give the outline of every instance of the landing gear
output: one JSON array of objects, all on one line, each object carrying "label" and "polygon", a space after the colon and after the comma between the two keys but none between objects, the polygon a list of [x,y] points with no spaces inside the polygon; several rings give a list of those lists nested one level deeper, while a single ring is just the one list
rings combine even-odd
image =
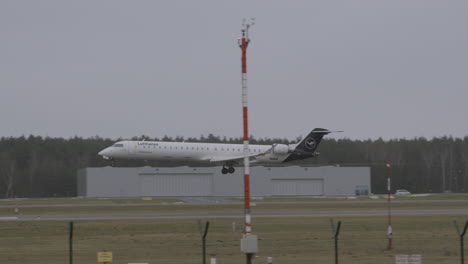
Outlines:
[{"label": "landing gear", "polygon": [[110,163],[111,167],[115,167],[115,160],[114,159],[110,159]]},{"label": "landing gear", "polygon": [[234,166],[233,168],[231,165],[228,165],[227,169],[224,165],[222,169],[222,174],[227,174],[227,173],[231,174],[235,172]]}]

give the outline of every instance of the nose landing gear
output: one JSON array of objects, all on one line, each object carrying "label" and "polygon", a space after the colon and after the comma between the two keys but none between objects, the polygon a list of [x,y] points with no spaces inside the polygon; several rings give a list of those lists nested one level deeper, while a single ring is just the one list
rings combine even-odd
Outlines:
[{"label": "nose landing gear", "polygon": [[115,160],[111,158],[107,160],[111,161],[110,162],[110,166],[112,167],[115,167]]}]

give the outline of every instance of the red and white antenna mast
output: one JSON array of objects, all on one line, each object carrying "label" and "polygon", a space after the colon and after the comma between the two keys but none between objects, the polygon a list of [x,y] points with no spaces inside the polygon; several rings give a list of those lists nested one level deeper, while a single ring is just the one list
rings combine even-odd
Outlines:
[{"label": "red and white antenna mast", "polygon": [[251,263],[252,257],[257,251],[257,236],[250,234],[252,233],[250,199],[250,176],[249,143],[248,120],[248,111],[247,88],[247,47],[250,42],[249,35],[249,28],[254,25],[255,21],[252,18],[247,24],[244,18],[242,26],[242,37],[238,38],[238,42],[242,52],[242,100],[243,122],[243,143],[244,165],[244,208],[245,220],[244,235],[241,241],[241,251],[247,254],[247,264]]},{"label": "red and white antenna mast", "polygon": [[238,39],[239,43],[242,53],[242,100],[243,122],[243,143],[244,165],[244,191],[245,213],[245,233],[251,233],[252,229],[251,229],[250,194],[250,171],[249,148],[248,116],[247,81],[247,48],[250,41],[248,34],[249,28],[255,23],[246,23],[244,18],[242,33],[242,37]]}]

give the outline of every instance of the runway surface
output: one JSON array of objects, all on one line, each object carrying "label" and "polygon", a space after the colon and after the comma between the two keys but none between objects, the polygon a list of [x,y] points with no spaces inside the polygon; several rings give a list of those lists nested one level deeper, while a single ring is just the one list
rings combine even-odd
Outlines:
[{"label": "runway surface", "polygon": [[[25,215],[0,217],[0,221],[27,221],[50,220],[115,220],[138,219],[192,219],[239,218],[243,218],[242,212],[223,212],[221,213],[159,213],[119,214],[87,214],[65,215]],[[351,211],[313,211],[291,212],[253,212],[253,217],[266,217],[270,218],[289,217],[345,217],[368,216],[383,216],[387,215],[387,210],[353,210]],[[468,209],[435,209],[431,210],[392,210],[392,215],[397,216],[420,216],[443,215],[468,215]]]},{"label": "runway surface", "polygon": [[[240,218],[244,217],[242,210],[227,212],[204,212],[200,207],[200,211],[189,210],[189,212],[167,213],[129,213],[106,213],[98,214],[92,213],[70,214],[53,214],[35,215],[31,214],[23,215],[9,215],[0,217],[0,221],[26,221],[49,220],[105,220],[148,219],[177,219]],[[19,210],[21,212],[27,208],[68,207],[130,207],[145,206],[177,207],[181,205],[187,206],[214,205],[218,206],[238,204],[243,204],[242,200],[231,199],[227,197],[185,197],[177,199],[180,201],[169,203],[128,203],[68,204],[48,204],[0,205],[0,208],[24,208]],[[253,217],[283,218],[286,217],[346,217],[369,216],[386,216],[388,212],[386,207],[379,209],[358,209],[354,210],[348,209],[325,210],[321,209],[298,209],[287,212],[284,210],[266,212],[258,211],[254,208],[252,213]],[[392,209],[392,215],[397,216],[420,216],[443,215],[468,215],[468,200],[457,200],[392,200],[392,204],[423,203],[439,204],[442,203],[460,203],[459,207],[455,209],[445,209],[440,207],[435,209]],[[257,205],[276,204],[280,205],[297,204],[343,204],[345,209],[347,204],[381,204],[386,205],[387,201],[383,199],[373,200],[358,200],[322,201],[318,200],[314,201],[265,201],[260,199],[251,201]]]},{"label": "runway surface", "polygon": [[[0,205],[0,208],[14,208],[55,207],[113,207],[136,206],[166,206],[189,205],[209,205],[238,204],[243,204],[243,201],[239,200],[230,200],[223,198],[178,198],[182,201],[171,203],[118,203],[86,204],[36,204]],[[252,200],[252,203],[265,204],[387,204],[387,200],[381,199],[380,200],[368,201],[352,200],[330,201],[274,201]],[[468,207],[468,200],[392,200],[392,204],[421,203],[466,203]]]}]

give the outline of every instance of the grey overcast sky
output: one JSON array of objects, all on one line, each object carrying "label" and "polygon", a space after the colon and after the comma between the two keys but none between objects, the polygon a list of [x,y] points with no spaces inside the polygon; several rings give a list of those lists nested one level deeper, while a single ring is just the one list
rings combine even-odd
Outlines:
[{"label": "grey overcast sky", "polygon": [[173,136],[195,137],[211,134],[230,137],[242,137],[240,50],[237,43],[243,18],[255,17],[256,23],[250,32],[252,42],[248,49],[249,130],[256,138],[275,137],[294,139],[316,127],[346,131],[333,137],[357,139],[433,137],[446,136],[465,137],[468,133],[468,0],[384,0],[224,1],[220,0],[174,1],[124,1],[120,0],[36,1],[1,0],[0,9],[0,136],[40,135],[53,137],[94,136],[127,138],[144,134],[152,137]]}]

